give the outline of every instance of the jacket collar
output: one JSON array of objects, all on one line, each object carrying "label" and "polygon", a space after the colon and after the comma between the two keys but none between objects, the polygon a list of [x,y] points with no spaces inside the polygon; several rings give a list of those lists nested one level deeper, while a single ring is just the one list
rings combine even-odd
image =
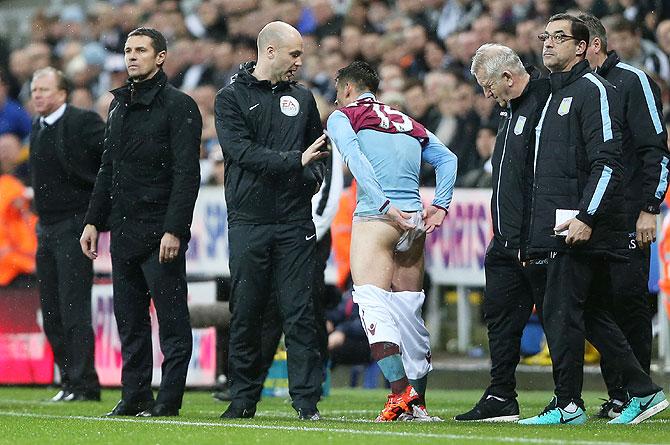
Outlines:
[{"label": "jacket collar", "polygon": [[132,82],[129,78],[125,86],[112,90],[111,92],[115,97],[124,99],[126,102],[130,102],[131,96],[131,90],[135,90],[134,100],[131,102],[134,104],[150,105],[160,90],[164,88],[167,83],[167,76],[161,68],[152,78],[142,82],[136,83]]},{"label": "jacket collar", "polygon": [[273,85],[269,80],[259,80],[252,74],[256,65],[256,61],[249,61],[241,64],[237,73],[233,77],[233,82],[240,82],[249,86],[254,85],[266,89],[285,90],[291,85],[295,83],[295,81],[281,81]]},{"label": "jacket collar", "polygon": [[588,61],[582,60],[573,66],[571,71],[551,73],[550,75],[551,89],[553,93],[574,82],[586,74],[593,71],[590,68]]},{"label": "jacket collar", "polygon": [[606,59],[601,66],[596,69],[596,73],[603,77],[605,77],[611,69],[619,63],[620,59],[616,51],[609,51]]}]

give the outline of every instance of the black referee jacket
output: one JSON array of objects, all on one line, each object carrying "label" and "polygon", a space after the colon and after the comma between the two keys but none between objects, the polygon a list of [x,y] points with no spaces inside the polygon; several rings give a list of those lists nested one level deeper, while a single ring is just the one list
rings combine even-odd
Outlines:
[{"label": "black referee jacket", "polygon": [[624,185],[627,214],[627,227],[630,232],[635,231],[635,225],[640,212],[644,210],[649,213],[658,214],[667,189],[669,156],[667,145],[667,135],[663,117],[662,104],[659,87],[644,71],[620,61],[616,52],[611,51],[602,66],[597,69],[597,73],[614,85],[623,102],[622,151],[624,171]]},{"label": "black referee jacket", "polygon": [[223,152],[226,172],[224,183],[229,225],[242,224],[270,224],[312,220],[311,197],[318,190],[324,175],[325,163],[320,160],[303,167],[301,161],[302,153],[324,132],[313,95],[308,89],[294,82],[283,81],[273,85],[268,81],[259,81],[252,74],[256,62],[248,62],[242,66],[232,83],[218,92],[215,103],[216,130]]},{"label": "black referee jacket", "polygon": [[[551,73],[550,77],[551,93],[541,113],[536,132],[535,154],[528,251],[529,255],[569,249],[585,253],[602,253],[622,256],[626,250],[628,242],[624,218],[625,213],[621,183],[624,175],[621,160],[621,120],[622,112],[619,97],[610,83],[591,71],[587,61],[581,61],[568,72]],[[589,241],[579,246],[567,247],[564,236],[554,236],[557,209],[577,211],[577,218],[592,228],[592,233]]]}]

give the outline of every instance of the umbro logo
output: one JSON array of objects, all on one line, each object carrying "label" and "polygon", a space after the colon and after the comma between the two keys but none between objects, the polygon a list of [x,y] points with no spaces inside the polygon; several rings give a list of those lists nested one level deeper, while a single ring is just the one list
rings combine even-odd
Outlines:
[{"label": "umbro logo", "polygon": [[374,336],[376,331],[376,325],[375,323],[371,323],[368,328],[368,332],[369,331],[371,336]]},{"label": "umbro logo", "polygon": [[257,107],[258,105],[259,107],[259,103],[258,103],[254,105],[250,107],[249,106],[249,111],[250,111]]}]

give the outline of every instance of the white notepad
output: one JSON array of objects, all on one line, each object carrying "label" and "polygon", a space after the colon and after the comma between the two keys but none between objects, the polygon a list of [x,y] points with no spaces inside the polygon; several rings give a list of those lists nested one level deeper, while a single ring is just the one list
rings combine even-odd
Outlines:
[{"label": "white notepad", "polygon": [[[554,227],[558,227],[558,226],[575,217],[579,212],[578,210],[566,209],[556,209],[555,219],[555,223]],[[566,229],[560,232],[555,232],[556,235],[561,236],[567,236],[568,230]]]}]

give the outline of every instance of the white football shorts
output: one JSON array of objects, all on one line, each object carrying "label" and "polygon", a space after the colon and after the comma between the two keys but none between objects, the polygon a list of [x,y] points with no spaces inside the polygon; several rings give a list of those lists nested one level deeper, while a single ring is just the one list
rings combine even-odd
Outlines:
[{"label": "white football shorts", "polygon": [[359,306],[361,321],[370,344],[382,342],[389,342],[399,345],[406,374],[409,379],[419,379],[426,375],[432,368],[429,334],[421,316],[421,310],[425,297],[424,292],[389,292],[371,285],[354,286],[353,299]]}]

